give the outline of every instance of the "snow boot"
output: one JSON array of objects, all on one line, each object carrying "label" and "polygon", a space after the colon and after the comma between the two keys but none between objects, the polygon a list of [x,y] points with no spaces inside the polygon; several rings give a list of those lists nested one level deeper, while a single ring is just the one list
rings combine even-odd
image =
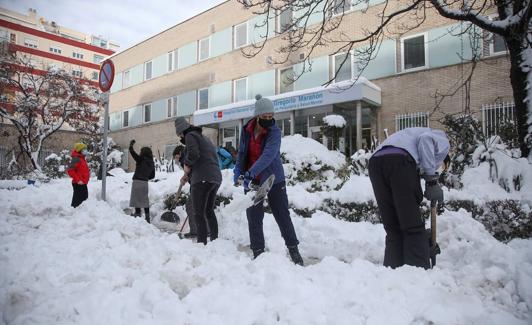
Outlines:
[{"label": "snow boot", "polygon": [[150,224],[151,223],[150,218],[150,214],[146,214],[145,217],[146,222]]},{"label": "snow boot", "polygon": [[195,233],[189,232],[185,234],[182,236],[185,238],[193,238],[197,237],[197,234]]},{"label": "snow boot", "polygon": [[304,266],[304,263],[302,258],[300,254],[297,246],[292,246],[294,247],[288,247],[289,253],[292,260],[295,264],[302,266]]},{"label": "snow boot", "polygon": [[264,252],[264,249],[256,249],[258,250],[253,250],[253,259],[255,259],[261,254]]}]

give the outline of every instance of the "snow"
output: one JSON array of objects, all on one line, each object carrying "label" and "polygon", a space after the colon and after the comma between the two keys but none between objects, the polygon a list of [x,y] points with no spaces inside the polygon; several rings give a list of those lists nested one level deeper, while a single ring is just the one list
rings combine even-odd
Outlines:
[{"label": "snow", "polygon": [[[438,240],[442,251],[433,270],[425,270],[408,266],[393,270],[382,266],[384,247],[384,229],[380,224],[344,222],[322,211],[315,212],[311,218],[303,218],[291,212],[306,267],[295,266],[290,260],[276,224],[271,214],[265,215],[264,228],[267,251],[256,260],[251,259],[245,209],[251,199],[232,185],[232,172],[224,169],[220,194],[231,196],[233,201],[216,209],[221,237],[205,246],[160,230],[180,227],[159,220],[165,196],[176,191],[182,171],[155,174],[158,181],[149,183],[153,224],[148,224],[141,218],[133,218],[123,211],[128,205],[132,174],[114,168],[107,180],[107,202],[100,201],[101,183],[92,178],[89,184],[89,199],[76,209],[70,207],[72,189],[68,179],[54,180],[34,186],[22,186],[22,181],[0,181],[0,312],[0,324],[387,324],[530,324],[532,320],[532,240],[513,240],[506,244],[496,240],[464,210],[456,212],[445,211],[438,219]],[[338,190],[310,192],[301,184],[286,187],[291,204],[310,208],[328,198],[346,202],[362,202],[372,199],[373,193],[367,176],[353,176]],[[285,168],[314,161],[340,168],[343,163],[337,153],[299,136],[282,138],[282,151],[289,161]],[[484,165],[467,174],[463,191],[446,191],[446,195],[460,197],[470,196],[480,200],[490,198],[480,193],[491,192],[492,196],[529,199],[530,193],[496,191],[478,178],[488,179]],[[336,175],[328,169],[324,182],[335,184]],[[184,220],[184,207],[175,210]],[[189,192],[188,184],[182,191]]]},{"label": "snow", "polygon": [[346,121],[344,117],[340,115],[336,115],[332,114],[334,115],[328,115],[323,118],[324,123],[329,126],[333,127],[342,128],[346,125]]},{"label": "snow", "polygon": [[309,163],[313,165],[319,162],[326,165],[336,168],[340,168],[344,163],[344,159],[341,153],[334,151],[330,151],[320,143],[310,138],[303,137],[302,135],[296,134],[296,135],[284,137],[281,143],[281,153],[296,166],[298,167],[306,163]]}]

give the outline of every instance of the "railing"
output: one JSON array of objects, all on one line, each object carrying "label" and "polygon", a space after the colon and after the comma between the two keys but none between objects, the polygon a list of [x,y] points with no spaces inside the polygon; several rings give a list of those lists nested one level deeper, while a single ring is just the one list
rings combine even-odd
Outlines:
[{"label": "railing", "polygon": [[511,122],[515,123],[515,104],[512,102],[508,103],[502,103],[483,105],[481,109],[482,119],[482,126],[484,135],[489,138],[494,135],[498,135],[500,131],[501,126],[505,123]]},{"label": "railing", "polygon": [[396,132],[406,128],[413,127],[429,127],[429,112],[416,112],[414,113],[399,114],[395,116],[395,120]]}]

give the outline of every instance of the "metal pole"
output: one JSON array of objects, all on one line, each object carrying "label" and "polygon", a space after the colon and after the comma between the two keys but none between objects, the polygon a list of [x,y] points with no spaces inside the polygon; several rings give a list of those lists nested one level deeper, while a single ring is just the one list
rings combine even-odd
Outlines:
[{"label": "metal pole", "polygon": [[360,101],[357,101],[356,104],[356,149],[358,150],[362,148],[362,106]]},{"label": "metal pole", "polygon": [[103,93],[104,105],[104,120],[103,141],[103,145],[102,168],[102,200],[106,201],[106,185],[107,163],[107,152],[108,154],[107,143],[108,130],[109,126],[108,124],[109,112],[109,96],[108,92]]}]

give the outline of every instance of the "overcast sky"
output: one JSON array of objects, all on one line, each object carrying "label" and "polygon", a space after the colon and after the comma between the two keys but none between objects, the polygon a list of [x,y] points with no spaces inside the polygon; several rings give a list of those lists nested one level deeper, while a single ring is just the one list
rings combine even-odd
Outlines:
[{"label": "overcast sky", "polygon": [[86,33],[96,35],[101,35],[114,41],[120,45],[121,51],[180,22],[225,1],[223,0],[0,0],[0,6],[15,11],[26,14],[28,8],[36,8],[38,17],[42,16],[49,21],[54,21],[63,26]]}]

